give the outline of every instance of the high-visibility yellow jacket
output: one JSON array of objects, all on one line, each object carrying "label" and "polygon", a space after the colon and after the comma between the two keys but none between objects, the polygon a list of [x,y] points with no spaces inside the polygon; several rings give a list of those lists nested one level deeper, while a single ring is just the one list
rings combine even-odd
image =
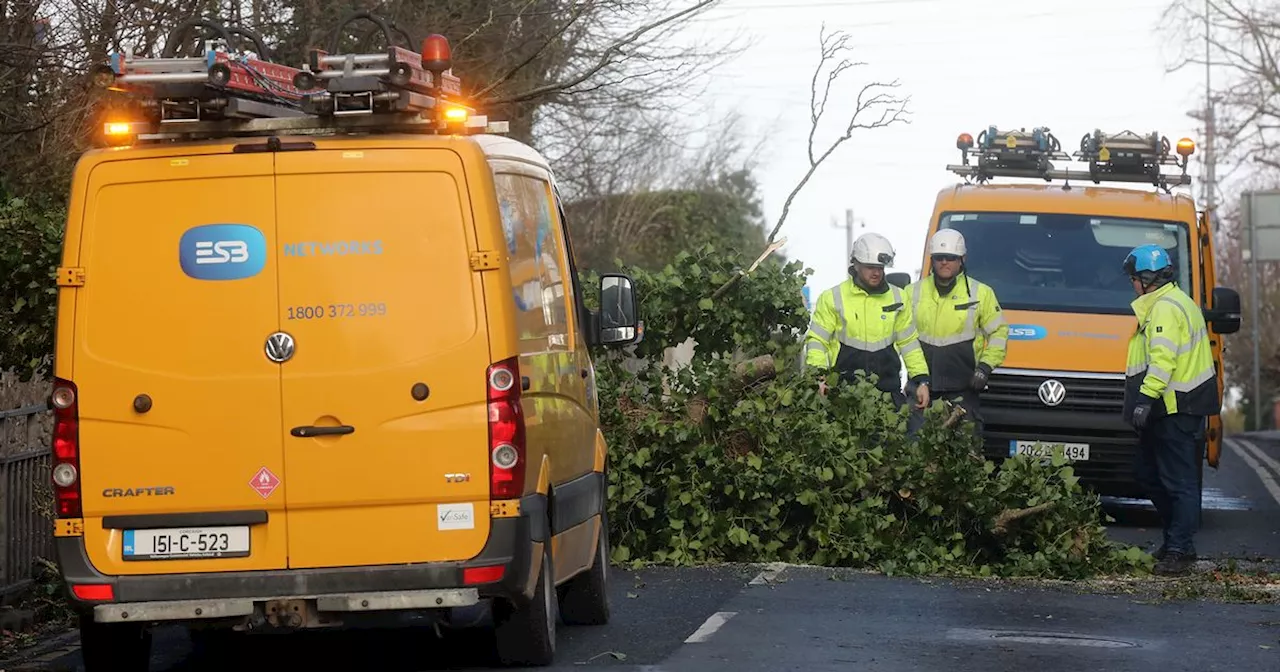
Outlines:
[{"label": "high-visibility yellow jacket", "polygon": [[825,290],[818,298],[806,336],[805,358],[806,366],[822,370],[836,369],[845,381],[852,381],[856,372],[860,371],[877,376],[877,388],[891,393],[901,391],[899,354],[905,362],[909,378],[916,383],[928,382],[928,369],[912,321],[910,308],[900,288],[890,285],[886,291],[878,294],[867,293],[850,278],[835,287]]},{"label": "high-visibility yellow jacket", "polygon": [[1131,304],[1137,319],[1137,326],[1129,341],[1126,374],[1126,392],[1123,416],[1127,422],[1137,404],[1144,401],[1152,403],[1152,418],[1178,413],[1200,416],[1219,414],[1221,407],[1216,368],[1202,311],[1195,301],[1172,282],[1138,298]]},{"label": "high-visibility yellow jacket", "polygon": [[980,364],[985,364],[989,371],[1003,364],[1006,354],[1008,327],[993,289],[961,272],[946,295],[940,295],[934,277],[926,276],[908,287],[914,320],[930,374],[931,390],[937,393],[968,390],[973,374]]}]

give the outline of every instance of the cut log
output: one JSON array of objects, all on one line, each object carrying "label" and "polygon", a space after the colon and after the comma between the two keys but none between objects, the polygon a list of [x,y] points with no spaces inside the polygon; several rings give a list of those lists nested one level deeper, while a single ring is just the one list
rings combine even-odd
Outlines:
[{"label": "cut log", "polygon": [[771,355],[763,355],[738,363],[735,367],[732,382],[734,386],[740,388],[750,386],[776,377],[777,373],[776,365]]},{"label": "cut log", "polygon": [[1017,521],[1046,511],[1054,507],[1055,502],[1047,502],[1030,507],[1021,509],[1006,509],[996,516],[993,532],[998,535],[1003,535],[1007,533],[1010,525]]}]

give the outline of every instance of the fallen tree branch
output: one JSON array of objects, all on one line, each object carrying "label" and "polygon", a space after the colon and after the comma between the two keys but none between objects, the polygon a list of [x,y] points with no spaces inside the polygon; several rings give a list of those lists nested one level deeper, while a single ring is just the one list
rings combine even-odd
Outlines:
[{"label": "fallen tree branch", "polygon": [[732,382],[735,388],[744,388],[776,377],[777,371],[775,361],[771,355],[763,355],[738,363],[735,367]]},{"label": "fallen tree branch", "polygon": [[1030,507],[1021,509],[1006,509],[996,516],[994,523],[993,530],[994,534],[999,535],[1003,535],[1007,534],[1009,526],[1015,522],[1034,515],[1050,510],[1055,506],[1055,502],[1047,502]]},{"label": "fallen tree branch", "polygon": [[[828,35],[824,26],[820,32],[821,54],[811,80],[811,123],[807,151],[809,166],[804,174],[785,199],[780,216],[767,237],[766,244],[772,247],[779,232],[788,217],[793,202],[823,163],[858,130],[868,130],[887,127],[899,122],[909,123],[907,106],[911,97],[898,97],[884,90],[892,90],[899,86],[898,82],[873,82],[863,85],[856,97],[856,101],[843,132],[819,153],[814,144],[817,130],[826,111],[833,84],[847,71],[865,64],[844,58],[842,54],[850,49],[851,36],[843,31],[836,31]],[[751,271],[741,271],[719,287],[712,295],[713,300],[721,297]],[[824,78],[821,74],[830,62],[831,68]],[[771,251],[767,246],[766,255]]]},{"label": "fallen tree branch", "polygon": [[951,428],[958,424],[963,417],[968,413],[962,406],[953,406],[950,414],[943,424],[944,427]]}]

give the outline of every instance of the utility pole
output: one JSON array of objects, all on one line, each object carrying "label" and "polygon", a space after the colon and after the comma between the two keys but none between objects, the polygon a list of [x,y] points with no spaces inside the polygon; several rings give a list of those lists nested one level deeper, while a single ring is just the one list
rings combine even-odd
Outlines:
[{"label": "utility pole", "polygon": [[833,216],[832,223],[833,228],[843,228],[846,233],[846,241],[845,254],[843,262],[847,265],[852,255],[852,251],[854,239],[854,218],[852,209],[846,209],[845,216],[845,221],[842,225]]},{"label": "utility pole", "polygon": [[1205,213],[1214,214],[1216,203],[1216,123],[1211,81],[1211,23],[1210,18],[1211,0],[1205,0],[1204,26],[1205,30],[1205,138],[1204,165],[1205,173],[1203,182],[1204,192]]}]

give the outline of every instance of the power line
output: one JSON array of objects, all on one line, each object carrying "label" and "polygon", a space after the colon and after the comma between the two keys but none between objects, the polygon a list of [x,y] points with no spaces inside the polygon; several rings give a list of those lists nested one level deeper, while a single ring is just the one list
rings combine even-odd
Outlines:
[{"label": "power line", "polygon": [[[929,5],[945,5],[956,6],[953,0],[801,0],[794,2],[732,5],[726,4],[706,10],[705,13],[732,11],[744,12],[752,10],[767,9],[855,8],[878,6]],[[1165,9],[1167,4],[1135,5],[1123,5],[1122,9]],[[1018,18],[1019,14],[1000,12],[998,19]],[[1116,8],[1108,8],[1109,13]]]}]

